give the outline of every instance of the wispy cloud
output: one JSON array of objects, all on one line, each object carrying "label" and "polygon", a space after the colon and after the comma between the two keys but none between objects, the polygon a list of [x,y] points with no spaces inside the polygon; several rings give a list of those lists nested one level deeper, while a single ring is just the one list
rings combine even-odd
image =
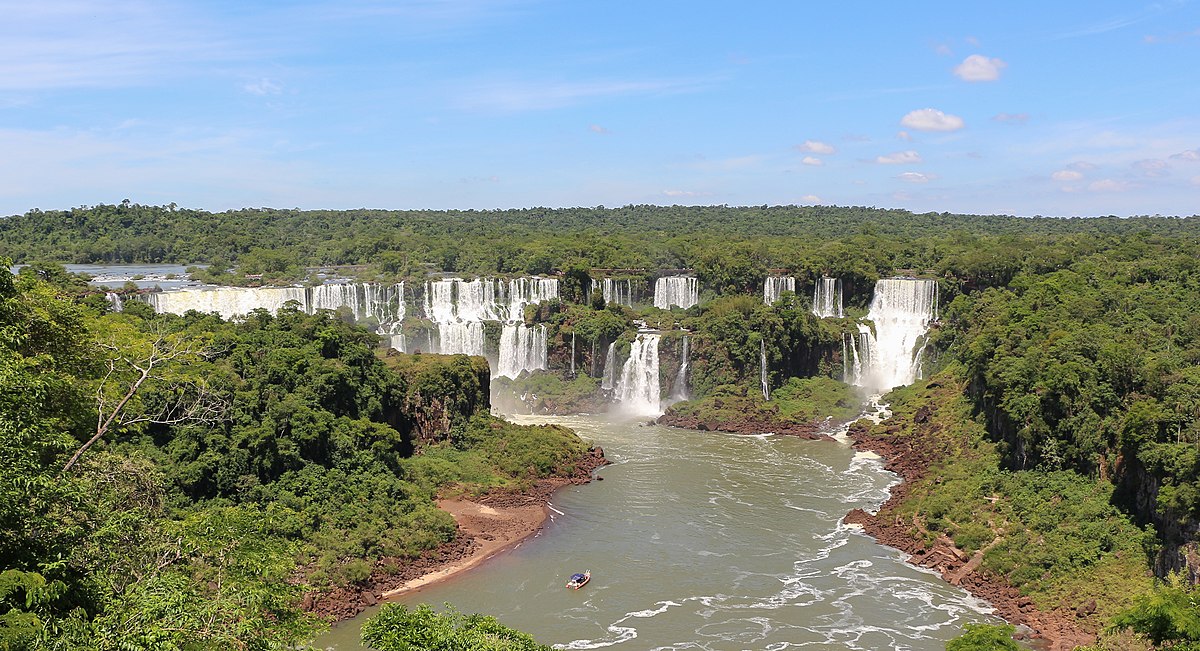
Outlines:
[{"label": "wispy cloud", "polygon": [[1121,29],[1144,21],[1171,8],[1162,3],[1154,3],[1140,11],[1111,17],[1101,21],[1077,26],[1060,33],[1053,38],[1064,39],[1096,35]]},{"label": "wispy cloud", "polygon": [[477,83],[464,83],[465,89],[459,92],[455,105],[460,109],[478,111],[524,112],[556,109],[580,104],[589,101],[618,97],[665,95],[695,92],[711,84],[712,80],[692,79],[630,81],[616,80],[576,81],[542,81],[496,80]]},{"label": "wispy cloud", "polygon": [[610,130],[600,125],[596,124],[591,124],[588,128],[589,131],[593,133],[604,135],[610,134]]},{"label": "wispy cloud", "polygon": [[807,140],[803,143],[794,147],[800,151],[824,155],[831,155],[835,153],[837,149],[832,145],[821,141]]},{"label": "wispy cloud", "polygon": [[1007,113],[1001,112],[992,117],[992,120],[1003,123],[1014,124],[1023,124],[1027,122],[1030,116],[1026,113]]},{"label": "wispy cloud", "polygon": [[0,90],[36,90],[140,85],[188,72],[198,64],[234,61],[247,57],[249,48],[226,37],[222,31],[207,26],[204,18],[186,9],[166,3],[117,0],[90,2],[26,2],[0,1],[0,82]]},{"label": "wispy cloud", "polygon": [[937,176],[932,174],[926,174],[918,172],[905,172],[894,177],[899,180],[911,183],[921,184],[926,183],[937,178]]},{"label": "wispy cloud", "polygon": [[821,159],[813,156],[804,156],[801,161],[803,165],[816,166],[821,166],[824,164]]},{"label": "wispy cloud", "polygon": [[272,79],[266,78],[262,78],[254,81],[247,82],[242,85],[243,90],[250,94],[259,96],[278,95],[283,91],[283,87],[281,83]]},{"label": "wispy cloud", "polygon": [[911,150],[896,152],[890,154],[878,156],[875,160],[876,163],[883,164],[911,164],[923,162],[918,152]]},{"label": "wispy cloud", "polygon": [[1056,181],[1063,182],[1071,182],[1081,180],[1084,175],[1080,172],[1075,170],[1071,170],[1060,170],[1051,174],[1051,178]]}]

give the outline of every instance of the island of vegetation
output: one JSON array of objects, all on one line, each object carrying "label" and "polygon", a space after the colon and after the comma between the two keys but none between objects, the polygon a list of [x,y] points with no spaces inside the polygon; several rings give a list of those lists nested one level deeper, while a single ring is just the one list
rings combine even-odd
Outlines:
[{"label": "island of vegetation", "polygon": [[[823,435],[855,417],[861,405],[851,361],[878,280],[899,276],[934,282],[937,313],[919,347],[923,379],[885,395],[891,417],[850,428],[857,445],[880,452],[905,480],[877,514],[851,513],[847,520],[994,603],[1004,617],[1063,648],[1111,649],[1200,644],[1196,587],[1200,559],[1200,223],[1194,218],[1025,219],[831,207],[628,207],[491,211],[297,211],[258,209],[218,213],[125,203],[60,211],[34,211],[0,220],[0,255],[29,266],[14,275],[0,269],[0,454],[7,469],[0,480],[1,639],[14,648],[147,648],[293,644],[312,635],[329,594],[376,600],[413,559],[454,553],[455,523],[433,500],[463,494],[482,500],[556,477],[584,478],[597,457],[565,429],[518,427],[486,413],[492,404],[507,412],[571,413],[604,411],[615,404],[610,359],[629,359],[653,331],[664,423],[701,429]],[[155,314],[136,287],[120,288],[124,310],[53,263],[205,262],[204,280],[234,285],[314,284],[335,271],[361,282],[421,287],[442,278],[555,278],[557,296],[527,305],[515,320],[546,335],[544,366],[502,377],[473,357],[382,351],[379,323],[351,323],[344,313],[287,308],[228,321],[210,314]],[[658,278],[694,278],[699,300],[688,306],[652,306],[646,298]],[[810,297],[823,279],[837,279],[845,311],[818,315]],[[485,619],[452,614],[439,623],[465,637],[503,626]],[[436,325],[412,311],[401,325],[410,342],[428,341]],[[433,617],[429,612],[388,610],[392,630]],[[956,648],[984,648],[997,630],[975,627]],[[764,280],[790,277],[793,286],[766,300]],[[599,295],[604,280],[623,283],[629,294]],[[496,349],[499,326],[484,326],[487,349]],[[371,634],[383,650],[390,635],[382,623]],[[511,648],[539,648],[513,632]]]}]

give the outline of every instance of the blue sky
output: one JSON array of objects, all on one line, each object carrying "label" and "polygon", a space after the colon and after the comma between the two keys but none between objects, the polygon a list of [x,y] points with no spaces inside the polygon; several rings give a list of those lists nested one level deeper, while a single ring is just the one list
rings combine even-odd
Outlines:
[{"label": "blue sky", "polygon": [[1200,213],[1200,10],[1195,2],[818,3],[808,2],[503,1],[175,2],[171,0],[0,1],[0,215],[123,200],[218,210],[245,207],[436,209],[649,204],[826,204],[1023,215],[1192,214]]}]

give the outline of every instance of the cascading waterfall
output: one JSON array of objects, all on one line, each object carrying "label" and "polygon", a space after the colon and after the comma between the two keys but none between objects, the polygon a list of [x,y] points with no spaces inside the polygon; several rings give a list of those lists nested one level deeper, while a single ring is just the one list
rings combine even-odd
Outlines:
[{"label": "cascading waterfall", "polygon": [[850,385],[862,386],[864,377],[863,370],[865,360],[868,367],[871,354],[871,347],[872,333],[868,327],[860,324],[856,333],[845,333],[843,339],[843,381]]},{"label": "cascading waterfall", "polygon": [[508,322],[523,322],[525,306],[559,298],[559,279],[534,277],[517,278],[510,281],[507,293],[508,299]]},{"label": "cascading waterfall", "polygon": [[558,279],[528,277],[509,281],[489,279],[466,280],[455,278],[432,281],[426,284],[425,315],[438,326],[439,338],[438,351],[443,354],[465,354],[486,356],[483,321],[496,321],[504,323],[493,367],[493,376],[517,377],[523,371],[547,369],[547,339],[545,325],[530,326],[524,325],[524,312],[527,305],[558,298]]},{"label": "cascading waterfall", "polygon": [[485,333],[482,321],[462,323],[448,323],[438,324],[438,342],[437,351],[441,354],[463,354],[477,356],[485,356]]},{"label": "cascading waterfall", "polygon": [[369,283],[338,283],[309,287],[222,288],[184,290],[146,294],[144,299],[159,313],[183,314],[190,310],[206,313],[216,312],[227,320],[243,317],[256,309],[265,309],[274,313],[290,301],[295,301],[303,311],[311,314],[319,310],[338,310],[346,307],[357,321],[374,320],[378,325],[378,333],[390,337],[398,334],[406,312],[404,300],[404,283],[389,285]]},{"label": "cascading waterfall", "polygon": [[669,276],[660,278],[655,282],[654,306],[661,309],[670,309],[673,305],[686,309],[698,304],[698,279],[690,276]]},{"label": "cascading waterfall", "polygon": [[670,399],[673,402],[685,401],[689,399],[689,392],[687,387],[689,360],[689,338],[685,335],[682,341],[682,353],[680,366],[674,382]]},{"label": "cascading waterfall", "polygon": [[570,374],[573,378],[576,374],[576,336],[574,332],[572,332],[571,339],[570,369]]},{"label": "cascading waterfall", "polygon": [[592,279],[592,292],[601,291],[606,304],[618,304],[632,307],[632,279],[623,279],[603,278],[603,279]]},{"label": "cascading waterfall", "polygon": [[765,304],[772,305],[780,300],[781,294],[785,291],[795,292],[795,285],[796,281],[794,277],[767,277],[764,282],[763,299]]},{"label": "cascading waterfall", "polygon": [[106,292],[105,297],[109,303],[112,311],[115,312],[121,312],[123,309],[123,301],[120,295],[113,292]]},{"label": "cascading waterfall", "polygon": [[615,388],[616,359],[615,342],[609,344],[606,356],[601,387],[604,390],[611,391]]},{"label": "cascading waterfall", "polygon": [[844,318],[841,280],[837,278],[823,277],[815,284],[812,310],[815,315],[822,318]]},{"label": "cascading waterfall", "polygon": [[760,382],[764,400],[770,400],[770,390],[767,359],[765,347],[765,340],[760,339]]},{"label": "cascading waterfall", "polygon": [[544,325],[527,326],[523,324],[505,324],[502,330],[500,342],[498,363],[495,375],[516,378],[522,371],[543,370],[547,368],[547,331]]},{"label": "cascading waterfall", "polygon": [[867,318],[874,323],[874,331],[864,326],[860,326],[860,340],[857,352],[862,370],[856,375],[854,384],[882,393],[894,387],[909,384],[915,380],[920,369],[920,357],[923,350],[930,323],[937,318],[937,284],[935,280],[903,278],[878,280]]},{"label": "cascading waterfall", "polygon": [[662,414],[661,406],[658,345],[661,335],[649,333],[639,333],[632,344],[629,358],[623,366],[617,392],[621,410],[629,414],[658,416]]}]

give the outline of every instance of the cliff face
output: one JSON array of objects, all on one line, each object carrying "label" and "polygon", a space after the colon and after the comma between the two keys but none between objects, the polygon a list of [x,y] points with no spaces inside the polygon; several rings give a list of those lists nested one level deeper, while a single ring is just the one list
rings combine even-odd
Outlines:
[{"label": "cliff face", "polygon": [[434,444],[451,439],[454,428],[463,425],[477,413],[490,411],[490,370],[486,358],[460,355],[408,354],[391,352],[385,360],[390,368],[396,371],[401,381],[401,405],[392,414],[391,425],[403,433],[411,446]]}]

